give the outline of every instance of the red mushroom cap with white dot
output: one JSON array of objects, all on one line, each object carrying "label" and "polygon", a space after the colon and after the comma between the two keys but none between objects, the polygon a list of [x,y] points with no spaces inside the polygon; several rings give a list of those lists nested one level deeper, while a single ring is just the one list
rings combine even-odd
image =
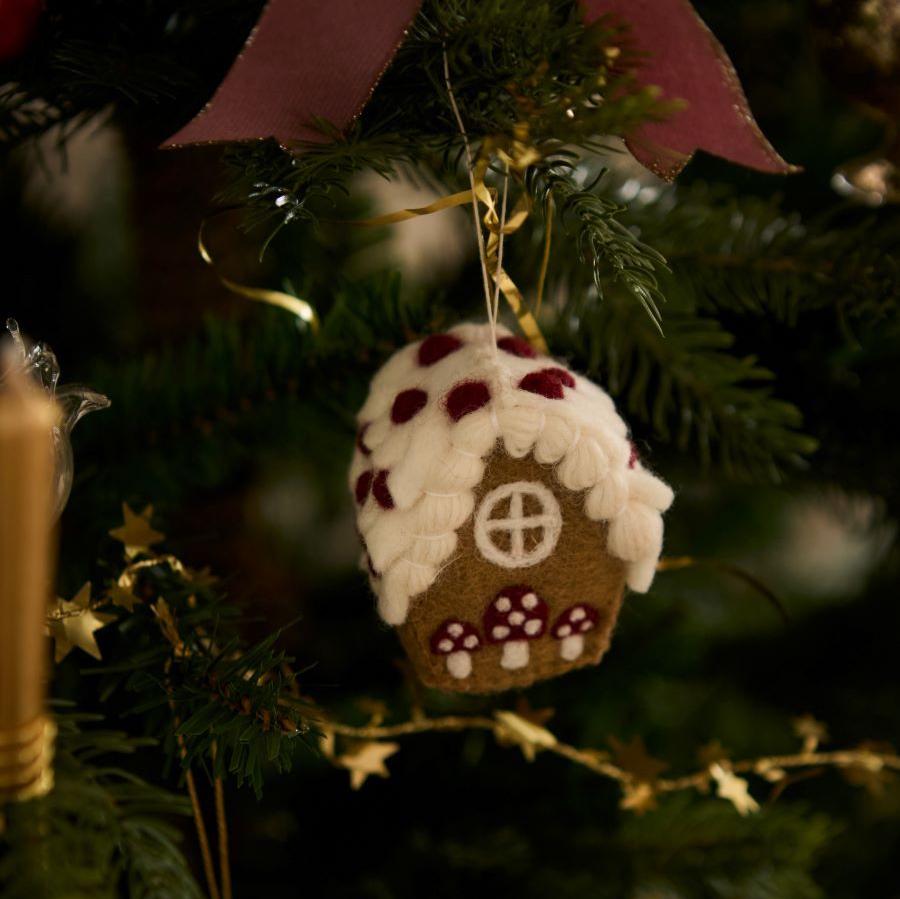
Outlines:
[{"label": "red mushroom cap with white dot", "polygon": [[471,653],[482,649],[482,641],[477,629],[471,623],[449,618],[432,635],[430,642],[432,653],[447,656],[447,669],[451,675],[459,679],[467,678],[471,671]]},{"label": "red mushroom cap with white dot", "polygon": [[477,629],[471,623],[452,619],[448,619],[436,630],[431,639],[431,649],[435,654],[444,655],[461,650],[476,651],[481,648],[481,639]]},{"label": "red mushroom cap with white dot", "polygon": [[551,629],[552,636],[556,639],[562,641],[560,653],[564,659],[571,661],[580,656],[584,647],[584,635],[596,627],[600,617],[598,610],[591,605],[580,603],[567,608],[557,619]]},{"label": "red mushroom cap with white dot", "polygon": [[529,661],[528,641],[540,638],[545,632],[549,614],[548,606],[529,585],[517,585],[504,588],[498,593],[486,611],[483,623],[487,639],[490,643],[503,645],[502,668],[511,669],[525,667]]}]

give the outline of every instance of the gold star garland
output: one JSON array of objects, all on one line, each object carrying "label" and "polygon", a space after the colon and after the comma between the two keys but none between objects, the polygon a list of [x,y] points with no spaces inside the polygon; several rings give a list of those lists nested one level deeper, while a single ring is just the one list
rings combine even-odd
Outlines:
[{"label": "gold star garland", "polygon": [[122,503],[122,509],[124,521],[123,525],[109,532],[110,536],[124,544],[126,554],[130,559],[147,550],[164,539],[164,535],[152,528],[150,522],[153,512],[153,508],[150,504],[139,513],[135,513],[127,503]]},{"label": "gold star garland", "polygon": [[[123,525],[109,531],[110,536],[122,543],[126,557],[131,560],[142,554],[150,557],[132,562],[99,600],[93,600],[91,583],[85,583],[71,601],[57,598],[47,611],[47,633],[54,642],[54,660],[58,665],[76,647],[99,661],[102,657],[94,634],[107,624],[117,619],[116,615],[95,611],[98,606],[113,605],[131,613],[141,599],[135,592],[137,572],[143,568],[155,566],[166,562],[176,571],[201,585],[215,582],[208,570],[193,572],[172,555],[158,556],[150,548],[165,539],[165,535],[152,527],[150,523],[154,508],[149,504],[139,513],[135,513],[127,503],[122,503]],[[160,619],[165,634],[165,600],[160,600],[164,607],[153,610]]]},{"label": "gold star garland", "polygon": [[719,762],[714,762],[709,768],[709,773],[716,782],[719,796],[731,802],[742,817],[759,810],[759,805],[750,794],[748,781],[734,774],[732,770]]},{"label": "gold star garland", "polygon": [[[639,735],[627,741],[609,737],[610,751],[594,748],[580,748],[562,741],[546,726],[555,710],[531,708],[526,699],[519,699],[515,710],[497,710],[491,715],[456,715],[428,718],[417,700],[407,721],[385,725],[389,708],[381,701],[363,697],[357,704],[369,717],[367,725],[355,726],[332,720],[323,713],[317,722],[322,733],[320,750],[332,764],[349,772],[351,789],[359,790],[371,776],[390,777],[386,762],[402,748],[395,739],[419,733],[480,730],[491,733],[499,745],[518,748],[529,763],[541,752],[549,752],[618,783],[622,791],[620,807],[640,814],[655,807],[659,796],[692,789],[706,794],[714,784],[717,796],[731,803],[739,814],[746,816],[759,811],[760,804],[750,791],[752,776],[772,785],[771,802],[792,782],[830,767],[841,771],[848,781],[877,795],[900,768],[900,756],[890,744],[865,742],[856,747],[826,751],[820,747],[829,738],[826,726],[808,714],[792,720],[793,733],[803,742],[799,752],[731,761],[727,750],[716,740],[698,750],[699,769],[678,777],[661,777],[668,764],[651,756]],[[144,599],[136,593],[138,571],[165,563],[201,588],[216,581],[206,568],[194,572],[173,555],[156,554],[151,548],[165,537],[151,527],[152,505],[137,514],[123,503],[124,524],[109,533],[122,543],[129,562],[102,600],[130,612]],[[91,585],[86,583],[71,601],[59,599],[48,615],[48,629],[56,641],[56,658],[59,662],[75,646],[100,659],[95,632],[116,616],[96,612],[91,596]],[[185,649],[169,607],[163,597],[153,597],[149,604],[177,658]],[[339,753],[337,747],[339,736],[346,744]]]},{"label": "gold star garland", "polygon": [[[858,747],[827,751],[808,747],[809,735],[800,733],[805,745],[799,752],[729,762],[725,750],[717,741],[700,751],[705,764],[700,769],[680,777],[666,778],[659,776],[669,766],[649,755],[640,736],[625,742],[613,737],[609,741],[614,753],[574,746],[560,741],[551,731],[510,710],[497,710],[492,717],[481,715],[454,715],[431,718],[419,717],[395,724],[349,725],[323,718],[322,752],[333,764],[351,771],[352,786],[357,790],[371,773],[388,776],[382,760],[398,752],[399,744],[385,741],[420,733],[480,730],[492,733],[500,745],[518,746],[529,761],[542,751],[558,755],[601,776],[617,781],[622,789],[621,808],[641,813],[653,808],[659,796],[691,789],[706,793],[714,782],[717,796],[731,803],[742,816],[759,811],[760,804],[751,794],[749,776],[755,776],[778,787],[790,780],[790,772],[799,769],[835,768],[845,773],[852,781],[872,790],[900,769],[900,756],[892,746],[863,744]],[[340,754],[335,749],[337,737],[350,739],[354,748]],[[377,771],[368,771],[374,760],[380,760]],[[380,746],[382,755],[374,748]]]},{"label": "gold star garland", "polygon": [[76,647],[98,660],[102,659],[95,633],[117,617],[113,615],[95,612],[91,597],[91,583],[84,584],[70,602],[59,597],[47,612],[47,632],[54,642],[54,661],[58,664]]}]

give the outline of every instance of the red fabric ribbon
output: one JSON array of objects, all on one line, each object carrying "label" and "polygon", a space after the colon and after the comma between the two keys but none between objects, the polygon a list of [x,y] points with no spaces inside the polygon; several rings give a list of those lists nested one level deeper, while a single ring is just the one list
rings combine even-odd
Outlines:
[{"label": "red fabric ribbon", "polygon": [[[270,0],[250,38],[209,104],[192,121],[166,142],[165,146],[274,138],[286,146],[298,140],[324,141],[328,138],[314,127],[315,118],[322,118],[343,131],[360,113],[385,69],[390,64],[422,0]],[[647,124],[628,137],[629,148],[648,169],[672,180],[698,149],[765,172],[784,173],[794,170],[773,149],[755,122],[729,57],[687,0],[582,0],[587,23],[608,14],[626,23],[635,48],[644,56],[634,75],[639,84],[660,86],[665,98],[685,100],[686,106],[665,122]]]},{"label": "red fabric ribbon", "polygon": [[640,84],[660,86],[665,98],[686,100],[686,106],[663,122],[647,124],[638,128],[626,141],[634,156],[650,170],[669,180],[673,180],[698,149],[748,167],[771,173],[786,173],[797,170],[780,157],[763,134],[752,115],[738,77],[726,52],[687,0],[582,0],[586,21],[590,23],[605,14],[627,25],[629,37],[642,59],[634,75]]},{"label": "red fabric ribbon", "polygon": [[343,131],[362,110],[379,78],[390,63],[405,36],[406,29],[418,11],[420,0],[270,0],[252,34],[210,102],[197,116],[163,145],[169,147],[190,144],[239,141],[274,137],[284,145],[301,140],[325,142],[327,138],[312,125],[320,117]]},{"label": "red fabric ribbon", "polygon": [[0,62],[6,62],[20,55],[27,47],[34,33],[43,8],[43,0],[0,0]]}]

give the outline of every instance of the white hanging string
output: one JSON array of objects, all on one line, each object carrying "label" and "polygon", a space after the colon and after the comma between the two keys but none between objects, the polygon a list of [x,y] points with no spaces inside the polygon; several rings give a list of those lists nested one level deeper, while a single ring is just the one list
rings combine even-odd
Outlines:
[{"label": "white hanging string", "polygon": [[509,167],[507,162],[505,167],[501,206],[497,253],[497,261],[494,276],[495,286],[492,307],[489,311],[489,319],[491,327],[492,339],[496,356],[497,348],[497,335],[496,330],[499,317],[500,291],[505,234],[509,177]]},{"label": "white hanging string", "polygon": [[[488,318],[491,325],[493,346],[496,355],[496,317],[494,307],[498,303],[499,287],[496,292],[496,297],[491,297],[490,276],[488,270],[486,248],[480,220],[474,173],[474,163],[465,127],[450,82],[448,57],[444,46],[442,53],[445,84],[453,112],[463,140],[472,197],[473,218],[482,272],[482,279]],[[504,218],[505,216],[505,190],[504,192]],[[502,254],[502,231],[500,250]]]}]

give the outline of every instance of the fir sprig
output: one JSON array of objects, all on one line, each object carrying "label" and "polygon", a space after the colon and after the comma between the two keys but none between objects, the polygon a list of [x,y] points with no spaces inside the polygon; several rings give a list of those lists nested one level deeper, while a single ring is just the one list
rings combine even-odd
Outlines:
[{"label": "fir sprig", "polygon": [[[124,121],[138,111],[143,122],[185,114],[179,111],[186,96],[201,104],[222,74],[229,52],[236,52],[262,6],[259,0],[220,0],[216,2],[184,0],[133,3],[128,0],[87,0],[75,3],[65,0],[46,0],[34,39],[20,58],[0,65],[0,154],[60,126],[54,137],[61,146],[73,132],[103,112]],[[174,130],[174,121],[162,126]]]},{"label": "fir sprig", "polygon": [[666,285],[690,293],[699,307],[716,314],[727,313],[766,315],[793,327],[803,314],[830,309],[852,326],[867,328],[896,322],[900,301],[900,215],[891,208],[872,211],[841,205],[826,213],[805,218],[785,211],[781,198],[739,197],[725,188],[701,184],[663,189],[651,202],[633,203],[623,213],[623,221],[666,256],[676,274]]},{"label": "fir sprig", "polygon": [[660,305],[665,299],[659,284],[658,273],[668,271],[665,257],[638,238],[620,219],[628,209],[624,204],[600,195],[597,189],[605,173],[601,172],[587,188],[579,188],[574,179],[573,165],[568,158],[556,157],[534,168],[525,181],[538,204],[545,204],[549,196],[555,200],[564,225],[575,242],[581,261],[590,267],[598,298],[603,300],[606,286],[612,281],[636,298],[659,327],[661,322]]},{"label": "fir sprig", "polygon": [[164,745],[171,763],[186,769],[198,765],[217,778],[233,776],[238,786],[248,782],[261,795],[266,767],[282,772],[290,769],[295,744],[315,735],[315,716],[310,706],[300,697],[288,655],[275,647],[282,633],[278,629],[257,644],[247,645],[238,631],[239,611],[215,586],[197,582],[196,576],[170,557],[157,557],[147,554],[129,589],[138,602],[133,613],[119,620],[119,637],[106,665],[94,672],[105,678],[104,693],[121,688],[133,695],[131,711],[156,722],[157,731],[166,734]]},{"label": "fir sprig", "polygon": [[801,430],[802,416],[798,408],[772,395],[773,374],[751,357],[731,355],[735,339],[712,318],[669,312],[664,336],[646,316],[638,314],[623,296],[610,295],[604,304],[593,303],[582,293],[571,296],[553,338],[555,347],[579,360],[583,367],[603,381],[633,421],[642,421],[651,426],[656,436],[686,452],[697,452],[704,468],[714,463],[729,474],[778,482],[786,469],[797,469],[818,444]]},{"label": "fir sprig", "polygon": [[0,890],[7,899],[59,898],[66,897],[127,895],[144,899],[198,899],[202,895],[181,849],[181,835],[172,820],[190,815],[190,805],[184,798],[150,784],[124,769],[122,759],[152,744],[153,740],[135,739],[121,732],[101,728],[103,717],[63,711],[55,717],[58,728],[55,759],[55,788],[44,798],[5,808],[6,827],[0,831]]}]

